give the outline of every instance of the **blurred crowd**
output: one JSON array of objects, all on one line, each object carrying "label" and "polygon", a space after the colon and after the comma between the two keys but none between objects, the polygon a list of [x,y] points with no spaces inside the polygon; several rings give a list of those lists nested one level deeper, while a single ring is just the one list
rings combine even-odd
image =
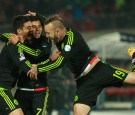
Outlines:
[{"label": "blurred crowd", "polygon": [[21,14],[23,14],[30,10],[33,11],[38,12],[46,16],[57,13],[61,15],[64,19],[66,22],[66,24],[78,29],[78,30],[83,31],[91,31],[105,29],[112,28],[116,28],[133,27],[135,23],[135,19],[134,21],[135,15],[135,1],[133,0],[52,0],[54,1],[48,0],[0,0],[0,24],[8,23],[12,22],[12,18],[16,15]]}]

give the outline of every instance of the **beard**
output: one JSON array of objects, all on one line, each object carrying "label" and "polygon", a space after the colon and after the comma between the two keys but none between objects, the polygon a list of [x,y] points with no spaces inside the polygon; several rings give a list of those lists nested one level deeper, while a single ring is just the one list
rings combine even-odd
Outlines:
[{"label": "beard", "polygon": [[30,31],[27,35],[26,39],[30,40],[31,39],[34,37],[33,33],[31,32]]},{"label": "beard", "polygon": [[59,41],[59,39],[55,34],[54,37],[52,40],[56,43],[60,42]]}]

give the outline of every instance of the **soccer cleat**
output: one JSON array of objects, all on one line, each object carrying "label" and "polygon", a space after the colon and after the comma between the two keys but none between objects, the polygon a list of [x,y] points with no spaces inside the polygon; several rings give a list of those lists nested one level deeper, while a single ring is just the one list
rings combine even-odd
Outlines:
[{"label": "soccer cleat", "polygon": [[134,52],[135,52],[135,47],[132,47],[128,48],[128,54],[131,58],[132,57]]}]

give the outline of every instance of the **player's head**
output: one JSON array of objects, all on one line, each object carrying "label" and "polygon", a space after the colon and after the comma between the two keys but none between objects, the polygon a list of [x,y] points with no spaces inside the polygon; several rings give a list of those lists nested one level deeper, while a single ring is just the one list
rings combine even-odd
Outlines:
[{"label": "player's head", "polygon": [[42,33],[42,24],[39,18],[40,17],[34,16],[30,16],[30,19],[32,23],[33,31],[34,38],[38,39],[38,37],[39,39]]},{"label": "player's head", "polygon": [[55,15],[50,17],[49,17],[46,19],[44,27],[45,31],[46,37],[52,39],[55,43],[56,41],[56,43],[60,41],[64,38],[66,29],[64,25],[63,21],[60,17],[59,15]]},{"label": "player's head", "polygon": [[13,28],[15,33],[19,36],[21,36],[25,39],[32,39],[30,38],[34,35],[33,34],[32,24],[29,17],[21,15],[17,15],[19,16],[15,16],[13,20]]}]

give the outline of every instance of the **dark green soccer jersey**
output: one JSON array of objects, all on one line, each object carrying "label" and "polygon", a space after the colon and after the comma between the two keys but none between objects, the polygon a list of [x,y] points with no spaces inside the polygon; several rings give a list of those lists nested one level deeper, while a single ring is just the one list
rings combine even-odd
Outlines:
[{"label": "dark green soccer jersey", "polygon": [[26,60],[25,55],[24,57],[23,50],[19,47],[18,46],[11,44],[13,43],[7,43],[3,48],[0,55],[0,87],[11,88],[12,88],[12,85],[15,80],[17,76],[15,77],[16,76],[12,76],[12,73],[17,66],[21,71],[28,72],[29,69],[30,71],[31,66],[32,66],[28,60]]},{"label": "dark green soccer jersey", "polygon": [[[30,43],[26,43],[25,46],[22,46],[26,52],[24,52],[25,57],[30,61],[30,63],[34,64],[41,63],[39,62],[46,60],[46,61],[50,61],[45,59],[48,59],[49,58],[51,51],[52,43],[50,39],[47,39],[43,34],[39,39],[35,39],[35,38],[31,41],[28,42]],[[20,87],[27,88],[35,88],[46,87],[47,85],[47,74],[46,72],[40,73],[38,75],[38,80],[32,80],[28,77],[27,76],[25,72],[21,72],[19,76],[18,83],[17,85]],[[32,49],[30,50],[31,49],[27,50],[28,48],[28,47]],[[37,52],[37,53],[35,52],[36,50]]]},{"label": "dark green soccer jersey", "polygon": [[41,72],[49,71],[53,69],[55,69],[59,67],[61,67],[61,65],[66,64],[67,66],[71,71],[72,72],[77,76],[78,75],[82,72],[82,69],[87,62],[91,55],[92,56],[93,56],[93,52],[90,50],[88,46],[84,40],[82,36],[79,32],[69,29],[68,30],[67,34],[62,41],[56,44],[57,47],[61,53],[57,60],[52,62],[50,61],[47,63],[43,64],[43,61],[42,63],[38,65],[38,71]]},{"label": "dark green soccer jersey", "polygon": [[[49,58],[51,51],[52,44],[51,40],[47,38],[43,35],[41,35],[39,39],[34,38],[31,40],[25,41],[25,44],[23,44],[19,42],[16,45],[22,48],[23,51],[25,56],[30,62],[32,64],[36,64],[41,62],[42,61],[46,60],[47,63],[49,61],[48,57]],[[38,74],[38,80],[32,80],[28,77],[27,76],[25,72],[22,72],[18,74],[16,68],[15,70],[12,74],[14,75],[12,76],[16,76],[20,77],[18,79],[18,84],[17,84],[19,87],[30,88],[40,87],[47,86],[47,74],[46,72]],[[8,41],[8,37],[9,38],[11,33],[5,33],[1,35],[0,39],[2,39],[4,41]]]}]

